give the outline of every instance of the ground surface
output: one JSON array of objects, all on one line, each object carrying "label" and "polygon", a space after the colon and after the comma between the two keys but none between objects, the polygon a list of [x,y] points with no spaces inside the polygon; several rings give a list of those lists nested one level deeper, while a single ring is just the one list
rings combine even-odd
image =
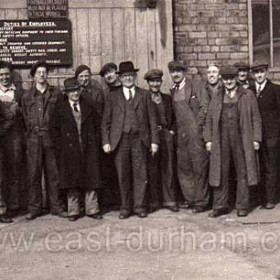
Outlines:
[{"label": "ground surface", "polygon": [[242,280],[265,280],[280,279],[280,214],[280,207],[271,211],[259,209],[255,209],[251,215],[244,219],[236,218],[235,212],[213,220],[208,218],[207,213],[193,215],[190,210],[182,210],[176,215],[167,210],[160,210],[143,219],[134,216],[124,221],[118,220],[118,212],[114,211],[107,213],[102,221],[96,221],[85,217],[73,223],[65,219],[47,215],[30,222],[25,221],[24,217],[20,217],[11,225],[0,225],[0,280],[54,280],[147,280]]}]

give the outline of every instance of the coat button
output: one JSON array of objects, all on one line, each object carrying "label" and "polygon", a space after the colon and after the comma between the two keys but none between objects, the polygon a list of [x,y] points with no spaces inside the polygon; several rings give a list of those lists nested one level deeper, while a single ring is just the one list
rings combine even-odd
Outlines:
[{"label": "coat button", "polygon": [[74,145],[71,143],[68,145],[71,147]]}]

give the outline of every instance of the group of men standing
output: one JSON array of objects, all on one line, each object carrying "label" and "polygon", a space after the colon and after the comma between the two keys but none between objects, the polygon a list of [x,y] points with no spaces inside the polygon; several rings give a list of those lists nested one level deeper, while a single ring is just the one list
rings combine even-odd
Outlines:
[{"label": "group of men standing", "polygon": [[[0,62],[0,159],[1,169],[0,222],[10,223],[19,210],[19,190],[22,159],[26,148],[28,176],[28,221],[36,218],[42,214],[42,192],[41,181],[44,174],[52,214],[75,221],[83,214],[95,219],[102,219],[98,199],[98,189],[107,186],[112,196],[120,195],[120,219],[128,219],[133,213],[142,218],[161,207],[165,207],[176,213],[181,208],[192,208],[193,214],[208,210],[213,203],[213,210],[208,216],[217,217],[229,212],[229,176],[237,175],[236,207],[238,216],[246,216],[250,208],[250,185],[259,185],[263,208],[273,209],[276,201],[279,154],[280,122],[280,89],[267,78],[268,65],[260,61],[251,67],[254,82],[248,75],[249,67],[244,63],[221,67],[212,63],[207,70],[207,82],[186,78],[187,67],[179,61],[169,62],[168,67],[173,84],[170,95],[160,92],[164,73],[159,69],[149,70],[144,77],[149,87],[148,91],[136,85],[138,70],[131,61],[120,62],[119,68],[113,63],[106,63],[99,72],[108,86],[104,91],[92,77],[90,68],[84,64],[77,67],[74,78],[65,79],[63,92],[48,83],[49,65],[45,62],[38,62],[32,66],[30,73],[34,81],[31,90],[24,93],[17,90],[11,77],[11,66],[4,62]],[[181,192],[181,199],[178,199],[178,185]],[[209,198],[213,191],[213,202]]]}]

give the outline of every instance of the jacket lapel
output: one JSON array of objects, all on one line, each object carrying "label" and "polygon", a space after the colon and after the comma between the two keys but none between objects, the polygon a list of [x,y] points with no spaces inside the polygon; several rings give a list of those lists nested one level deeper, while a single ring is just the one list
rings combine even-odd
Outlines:
[{"label": "jacket lapel", "polygon": [[67,118],[70,119],[72,124],[76,127],[76,123],[72,110],[71,106],[68,100],[68,98],[66,95],[63,101],[65,111],[66,115]]},{"label": "jacket lapel", "polygon": [[133,105],[135,110],[136,110],[142,99],[142,94],[141,90],[137,87],[135,87],[135,95],[133,101]]},{"label": "jacket lapel", "polygon": [[116,102],[118,105],[122,110],[123,111],[125,111],[124,106],[125,108],[124,100],[125,102],[125,98],[123,92],[122,87],[120,88],[114,93],[116,96]]},{"label": "jacket lapel", "polygon": [[86,100],[81,97],[80,100],[81,117],[81,121],[82,123],[89,117],[92,112],[92,110],[90,106],[89,106],[87,102],[84,101]]},{"label": "jacket lapel", "polygon": [[185,89],[185,98],[186,98],[185,100],[188,105],[191,97],[192,87],[191,83],[189,79],[186,79],[185,86],[184,91]]}]

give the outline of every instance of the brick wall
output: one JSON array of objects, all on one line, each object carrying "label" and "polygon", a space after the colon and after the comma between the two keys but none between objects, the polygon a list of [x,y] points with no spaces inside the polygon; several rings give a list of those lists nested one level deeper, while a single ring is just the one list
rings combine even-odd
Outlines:
[{"label": "brick wall", "polygon": [[174,20],[174,43],[175,59],[186,61],[189,65],[188,74],[195,75],[202,75],[205,71],[209,62],[217,62],[221,65],[234,63],[241,60],[248,62],[249,58],[249,52],[247,0],[173,0]]}]

